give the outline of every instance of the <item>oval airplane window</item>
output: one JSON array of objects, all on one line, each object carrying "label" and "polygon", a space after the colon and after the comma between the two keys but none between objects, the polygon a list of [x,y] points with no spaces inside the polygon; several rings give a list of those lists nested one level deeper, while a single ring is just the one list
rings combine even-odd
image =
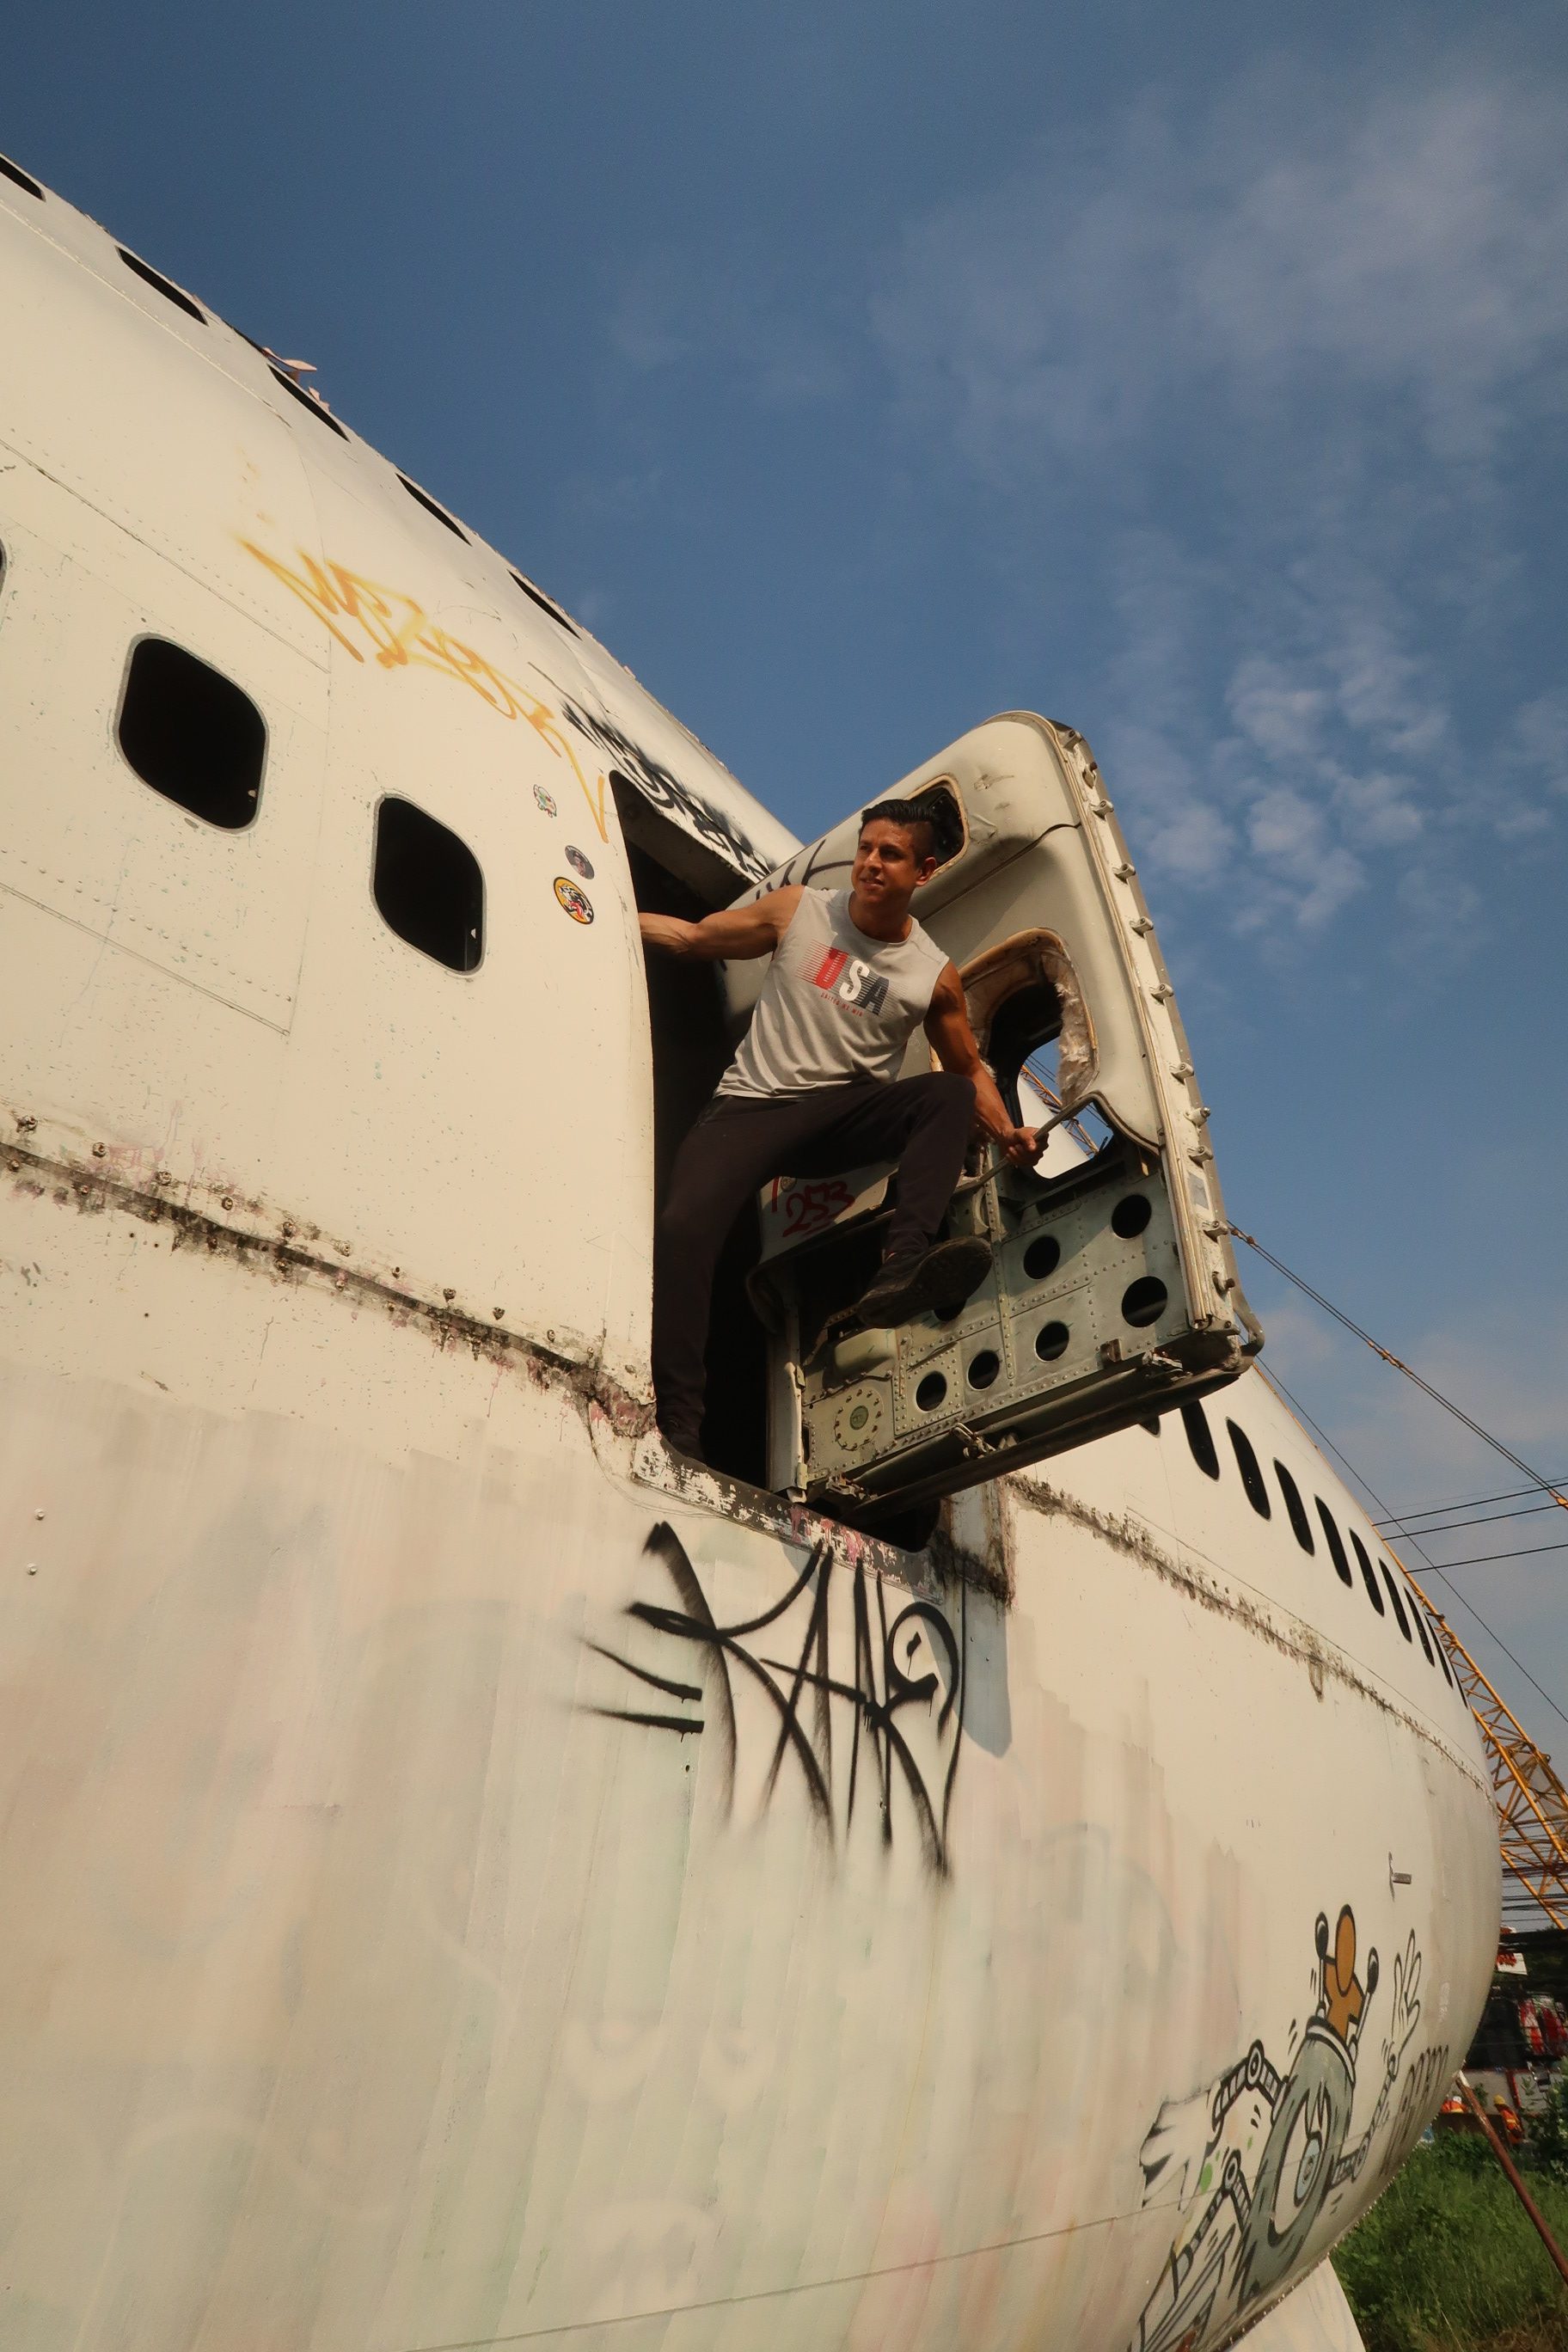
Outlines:
[{"label": "oval airplane window", "polygon": [[1381,1616],[1386,1614],[1385,1604],[1370,1560],[1361,1538],[1352,1529],[1351,1533],[1351,1540],[1367,1593],[1376,1612]]},{"label": "oval airplane window", "polygon": [[155,636],[136,643],[127,670],[117,726],[118,741],[130,766],[153,790],[201,820],[221,829],[242,830],[253,824],[258,814],[267,741],[266,725],[259,709],[241,688],[187,649]]},{"label": "oval airplane window", "polygon": [[41,200],[44,194],[42,187],[27,173],[4,155],[0,155],[0,174],[32,196]]},{"label": "oval airplane window", "polygon": [[1404,1603],[1393,1574],[1386,1563],[1381,1563],[1384,1581],[1402,1635],[1407,1643],[1411,1642],[1412,1635]]},{"label": "oval airplane window", "polygon": [[127,248],[118,246],[117,250],[121,260],[132,272],[184,314],[199,323],[207,324],[205,314],[191,298],[161,273]]},{"label": "oval airplane window", "polygon": [[1277,1459],[1274,1465],[1285,1502],[1291,1528],[1300,1545],[1309,1555],[1315,1551],[1314,1539],[1300,1491],[1292,1475],[1283,1464]]},{"label": "oval airplane window", "polygon": [[388,795],[376,809],[374,884],[374,901],[384,920],[401,940],[447,968],[465,974],[477,969],[483,955],[484,889],[482,872],[472,852],[455,832],[409,801]]},{"label": "oval airplane window", "polygon": [[1212,1432],[1201,1403],[1193,1402],[1183,1405],[1180,1410],[1194,1460],[1205,1475],[1215,1481],[1220,1477],[1220,1464]]},{"label": "oval airplane window", "polygon": [[1314,1500],[1334,1569],[1342,1582],[1348,1587],[1353,1583],[1352,1574],[1337,1524],[1321,1497],[1314,1496]]},{"label": "oval airplane window", "polygon": [[1256,1512],[1266,1520],[1271,1517],[1271,1503],[1267,1486],[1254,1448],[1245,1431],[1232,1419],[1226,1424],[1247,1499]]}]

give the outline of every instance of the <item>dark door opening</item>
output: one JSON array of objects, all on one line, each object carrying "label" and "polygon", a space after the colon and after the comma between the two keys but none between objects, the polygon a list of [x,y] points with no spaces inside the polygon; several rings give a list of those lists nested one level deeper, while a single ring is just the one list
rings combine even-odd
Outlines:
[{"label": "dark door opening", "polygon": [[[718,967],[649,954],[645,959],[653,1061],[655,1138],[655,1217],[663,1208],[675,1155],[725,1069],[734,1048]],[[715,1467],[759,1486],[766,1485],[768,1339],[747,1294],[747,1277],[756,1262],[760,1246],[756,1210],[752,1205],[737,1221],[722,1252],[715,1282],[708,1350],[707,1407],[702,1435],[705,1457]],[[625,778],[612,771],[610,778],[638,909],[695,920],[735,900],[735,869],[663,818]]]}]

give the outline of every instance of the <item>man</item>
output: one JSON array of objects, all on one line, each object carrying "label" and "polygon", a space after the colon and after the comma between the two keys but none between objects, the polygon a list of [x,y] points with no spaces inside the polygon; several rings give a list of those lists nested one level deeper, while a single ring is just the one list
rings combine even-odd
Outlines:
[{"label": "man", "polygon": [[[673,1449],[700,1460],[706,1347],[712,1286],[719,1255],[738,1212],[774,1176],[821,1177],[887,1159],[898,1162],[898,1197],[879,1271],[854,1310],[863,1326],[899,1325],[924,1312],[952,1313],[973,1293],[990,1266],[989,1244],[973,1236],[935,1242],[976,1121],[1016,1166],[1032,1165],[1041,1150],[1036,1131],[1016,1125],[978,1052],[956,969],[909,913],[913,894],[937,869],[935,828],[918,803],[886,800],[865,810],[848,890],[826,893],[794,885],[695,923],[652,913],[639,919],[646,946],[675,956],[705,961],[773,958],[746,1037],[677,1156],[655,1246],[653,1360],[658,1425]],[[943,1069],[900,1080],[896,1076],[913,1029],[921,1023]]]}]

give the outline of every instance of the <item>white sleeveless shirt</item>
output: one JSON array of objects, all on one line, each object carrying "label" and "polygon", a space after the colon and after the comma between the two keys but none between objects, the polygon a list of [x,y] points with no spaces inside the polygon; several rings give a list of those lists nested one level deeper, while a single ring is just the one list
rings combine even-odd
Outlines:
[{"label": "white sleeveless shirt", "polygon": [[950,959],[912,919],[908,938],[897,942],[874,939],[860,931],[848,916],[848,890],[826,893],[806,888],[774,954],[747,1034],[715,1092],[721,1097],[763,1098],[801,1093],[868,1077],[887,1083],[896,1078],[910,1036],[927,1013],[937,981]]}]

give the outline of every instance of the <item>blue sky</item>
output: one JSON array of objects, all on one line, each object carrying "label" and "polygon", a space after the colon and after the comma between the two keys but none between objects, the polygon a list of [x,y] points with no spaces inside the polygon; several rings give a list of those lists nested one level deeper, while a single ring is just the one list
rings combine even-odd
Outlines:
[{"label": "blue sky", "polygon": [[[1568,816],[1567,499],[1568,31],[1555,5],[1289,8],[1013,5],[532,5],[96,7],[62,4],[0,29],[0,145],[257,338],[315,362],[332,405],[571,606],[798,832],[809,835],[994,709],[1030,705],[1079,726],[1095,745],[1144,875],[1203,1076],[1231,1213],[1550,1475],[1568,1474],[1568,1333],[1564,1332],[1563,882]],[[1519,1481],[1253,1266],[1275,1369],[1396,1506],[1493,1492]],[[1568,1550],[1457,1571],[1455,1579],[1568,1711]],[[1568,1729],[1477,1633],[1476,1651],[1547,1747]],[[1563,1539],[1546,1515],[1457,1534],[1446,1557]]]}]

